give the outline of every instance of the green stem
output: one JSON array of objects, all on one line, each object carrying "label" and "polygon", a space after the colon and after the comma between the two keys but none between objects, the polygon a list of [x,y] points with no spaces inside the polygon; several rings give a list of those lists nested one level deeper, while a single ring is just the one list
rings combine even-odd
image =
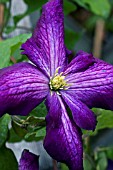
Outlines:
[{"label": "green stem", "polygon": [[[5,20],[4,22],[3,20],[2,26],[0,31],[0,35],[2,38],[2,34],[4,29],[7,25],[9,20],[10,13],[12,2],[12,0],[9,0],[9,6],[7,16]],[[4,10],[6,8],[6,4],[4,2],[3,4],[4,6]],[[3,19],[4,21],[4,16]]]},{"label": "green stem", "polygon": [[90,154],[90,137],[89,136],[85,138],[86,153],[89,154]]}]

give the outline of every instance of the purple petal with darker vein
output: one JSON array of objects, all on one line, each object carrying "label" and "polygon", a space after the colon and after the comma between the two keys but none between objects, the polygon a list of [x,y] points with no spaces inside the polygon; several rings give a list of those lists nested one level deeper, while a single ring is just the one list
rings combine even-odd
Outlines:
[{"label": "purple petal with darker vein", "polygon": [[95,61],[95,59],[92,54],[88,54],[88,53],[81,51],[79,51],[76,55],[74,59],[70,62],[66,69],[64,73],[65,75],[69,73],[74,73],[83,71],[89,68],[89,66],[93,65],[93,64]]},{"label": "purple petal with darker vein", "polygon": [[19,170],[39,170],[39,161],[38,163],[39,156],[36,155],[32,153],[27,150],[24,150],[21,157],[19,164]]},{"label": "purple petal with darker vein", "polygon": [[[53,76],[57,67],[62,67],[60,68],[62,71],[67,63],[66,53],[66,49],[64,43],[64,25],[63,20],[64,22],[63,7],[63,0],[51,0],[43,6],[42,10],[42,14],[38,22],[35,30],[33,34],[32,38],[22,45],[22,49],[24,50],[24,54],[26,54],[32,62],[33,62],[39,67],[44,64],[43,69],[45,69],[46,67],[47,74],[50,74],[50,76]],[[27,52],[29,49],[29,53]],[[48,65],[48,69],[47,67]]]},{"label": "purple petal with darker vein", "polygon": [[82,170],[83,168],[82,159],[83,153],[82,145],[81,132],[80,130],[72,120],[70,120],[68,116],[64,105],[61,98],[54,93],[51,97],[50,105],[50,109],[46,118],[47,128],[46,136],[44,142],[44,146],[46,150],[50,155],[53,159],[57,160],[57,161],[66,163],[70,170]]},{"label": "purple petal with darker vein", "polygon": [[46,54],[38,47],[33,39],[34,38],[32,38],[28,39],[23,45],[22,43],[21,49],[25,51],[22,52],[23,55],[27,55],[28,57],[38,68],[39,69],[43,72],[48,76],[49,76],[48,62],[47,62],[45,58]]},{"label": "purple petal with darker vein", "polygon": [[68,74],[65,79],[66,79],[67,83],[71,85],[70,86],[66,93],[76,98],[84,103],[89,107],[91,108],[94,107],[99,107],[101,108],[113,110],[113,66],[101,60],[97,59],[96,58],[94,64],[84,71],[72,74]]},{"label": "purple petal with darker vein", "polygon": [[36,67],[28,63],[19,63],[14,65],[0,70],[0,115],[1,117],[4,113],[8,112],[9,114],[26,115],[33,109],[41,102],[42,102],[48,93],[49,89],[48,84],[49,81],[47,77],[42,74]]},{"label": "purple petal with darker vein", "polygon": [[73,118],[76,124],[81,128],[89,130],[94,130],[96,125],[96,118],[93,112],[83,103],[79,100],[78,100],[70,95],[66,94],[65,92],[61,92],[63,98],[67,104],[70,108],[71,109]]}]

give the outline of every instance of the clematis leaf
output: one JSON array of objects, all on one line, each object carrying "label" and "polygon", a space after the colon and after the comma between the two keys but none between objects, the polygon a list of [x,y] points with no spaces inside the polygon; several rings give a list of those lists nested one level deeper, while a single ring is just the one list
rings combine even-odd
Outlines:
[{"label": "clematis leaf", "polygon": [[113,128],[113,111],[101,109],[96,109],[96,108],[92,110],[96,113],[98,113],[97,120],[98,124],[97,122],[96,130],[98,130],[106,128]]},{"label": "clematis leaf", "polygon": [[61,169],[64,170],[68,170],[68,167],[63,163],[61,163]]},{"label": "clematis leaf", "polygon": [[[42,7],[42,5],[46,3],[47,1],[48,0],[44,0],[38,1],[38,4],[37,1],[38,0],[34,0],[33,2],[30,0],[25,0],[23,1],[27,4],[25,5],[28,5],[27,14],[32,12]],[[37,4],[37,5],[36,6],[36,4]]]},{"label": "clematis leaf", "polygon": [[106,150],[106,152],[107,158],[113,160],[113,147],[109,147],[105,148]]},{"label": "clematis leaf", "polygon": [[110,6],[110,2],[107,0],[94,0],[96,1],[92,0],[81,0],[87,5],[89,5],[91,11],[97,15],[103,16],[104,17],[108,17],[109,16],[111,7]]},{"label": "clematis leaf", "polygon": [[9,1],[10,0],[0,0],[0,3],[5,3]]},{"label": "clematis leaf", "polygon": [[64,0],[64,14],[67,15],[72,12],[76,10],[77,8],[77,6],[71,2],[67,0]]},{"label": "clematis leaf", "polygon": [[44,138],[46,134],[46,128],[44,127],[38,130],[37,131],[35,136],[38,137],[43,137]]},{"label": "clematis leaf", "polygon": [[46,106],[45,107],[44,102],[43,102],[40,104],[33,110],[31,110],[33,111],[29,114],[37,117],[45,117],[47,113]]},{"label": "clematis leaf", "polygon": [[[12,125],[13,129],[12,129],[13,134],[13,138],[14,139],[9,139],[11,143],[11,140],[14,142],[16,141],[14,138],[14,137],[17,137],[17,141],[24,139],[26,141],[36,141],[43,140],[44,137],[46,133],[45,130],[45,119],[40,117],[39,118],[37,117],[31,116],[27,117],[26,116],[24,120],[24,117],[21,117],[13,116]],[[9,137],[11,138],[11,136]]]},{"label": "clematis leaf", "polygon": [[27,133],[26,127],[25,129],[24,126],[23,126],[17,122],[13,120],[12,119],[12,123],[11,121],[13,129],[16,134],[16,136],[17,134],[19,138],[24,138],[24,137]]},{"label": "clematis leaf", "polygon": [[7,148],[4,146],[0,148],[0,170],[11,170],[9,169],[13,170],[17,170],[18,168],[18,164],[14,154],[12,150],[8,148]]},{"label": "clematis leaf", "polygon": [[106,18],[109,16],[111,8],[110,3],[108,0],[94,0],[96,1],[92,0],[80,0],[82,1],[78,0],[74,0],[76,3],[85,8],[91,10],[94,14],[99,15]]},{"label": "clematis leaf", "polygon": [[92,170],[92,165],[90,161],[85,157],[83,161],[84,170]]},{"label": "clematis leaf", "polygon": [[12,143],[19,142],[23,140],[23,138],[19,137],[15,132],[13,128],[12,127],[9,131],[8,139],[8,143]]},{"label": "clematis leaf", "polygon": [[46,134],[46,128],[44,127],[42,128],[40,128],[36,130],[34,130],[26,134],[24,138],[26,141],[38,141],[43,140]]},{"label": "clematis leaf", "polygon": [[96,152],[95,155],[95,159],[97,162],[97,167],[95,167],[99,170],[106,170],[107,166],[107,158],[105,152]]},{"label": "clematis leaf", "polygon": [[86,9],[88,9],[87,5],[82,1],[84,0],[72,0],[75,2],[80,6]]},{"label": "clematis leaf", "polygon": [[0,118],[0,147],[4,144],[8,136],[8,125],[10,121],[10,116],[7,114],[4,115],[4,116]]},{"label": "clematis leaf", "polygon": [[[19,48],[22,43],[26,41],[26,39],[30,37],[31,34],[22,34],[18,36],[16,36],[7,40],[1,41],[0,44],[0,58],[2,62],[0,62],[0,68],[1,68],[5,67],[9,65],[10,58],[13,53]],[[15,55],[19,55],[18,54],[21,52],[17,52],[19,53]]]},{"label": "clematis leaf", "polygon": [[83,130],[83,132],[86,136],[86,134],[90,136],[95,136],[98,132],[100,130],[107,128],[113,128],[113,111],[101,109],[95,108],[92,109],[93,111],[97,116],[97,123],[96,128],[94,132],[90,131]]}]

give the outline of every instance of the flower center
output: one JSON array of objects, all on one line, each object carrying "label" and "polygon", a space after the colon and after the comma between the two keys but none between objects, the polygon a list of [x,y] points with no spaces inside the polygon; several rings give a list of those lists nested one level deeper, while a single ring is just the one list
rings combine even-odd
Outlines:
[{"label": "flower center", "polygon": [[62,89],[67,85],[65,80],[63,79],[66,77],[59,75],[56,76],[50,80],[50,86],[51,90],[55,90],[55,91],[59,89]]},{"label": "flower center", "polygon": [[49,85],[50,85],[50,89],[53,90],[57,91],[58,90],[63,89],[67,89],[65,88],[69,85],[66,83],[65,76],[62,75],[62,73],[58,74],[58,69],[57,69],[55,74],[53,78],[51,78]]}]

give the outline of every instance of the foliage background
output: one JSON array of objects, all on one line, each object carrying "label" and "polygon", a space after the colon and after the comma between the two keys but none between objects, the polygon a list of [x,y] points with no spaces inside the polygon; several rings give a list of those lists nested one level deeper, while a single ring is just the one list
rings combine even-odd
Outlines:
[{"label": "foliage background", "polygon": [[[65,27],[65,42],[67,46],[73,53],[70,57],[70,61],[78,50],[83,50],[88,52],[92,52],[95,56],[113,64],[113,22],[113,0],[64,0]],[[0,68],[8,66],[18,62],[26,61],[28,60],[26,56],[22,56],[19,49],[22,43],[26,41],[26,39],[30,37],[37,19],[40,15],[42,5],[48,1],[46,0],[23,0],[23,5],[26,7],[23,13],[20,8],[20,14],[12,15],[13,2],[17,0],[0,0],[0,64]],[[15,156],[12,150],[6,147],[6,142],[13,143],[19,142],[23,140],[27,141],[39,141],[44,139],[45,133],[45,122],[44,118],[46,114],[46,109],[43,103],[31,112],[29,116],[25,117],[20,117],[14,116],[12,117],[7,114],[0,118],[0,169],[4,170],[8,170],[12,169],[17,170],[17,161]],[[113,162],[113,112],[95,108],[93,109],[97,117],[98,122],[95,132],[83,130],[84,156],[84,170],[109,170],[109,161]],[[20,22],[27,16],[31,19],[29,25],[27,24],[20,25]],[[63,170],[67,170],[67,168],[64,164],[60,164],[59,169]],[[52,169],[56,169],[56,163],[57,162],[53,161]],[[17,36],[15,36],[15,32],[19,32]],[[18,5],[14,8],[18,8]]]}]

